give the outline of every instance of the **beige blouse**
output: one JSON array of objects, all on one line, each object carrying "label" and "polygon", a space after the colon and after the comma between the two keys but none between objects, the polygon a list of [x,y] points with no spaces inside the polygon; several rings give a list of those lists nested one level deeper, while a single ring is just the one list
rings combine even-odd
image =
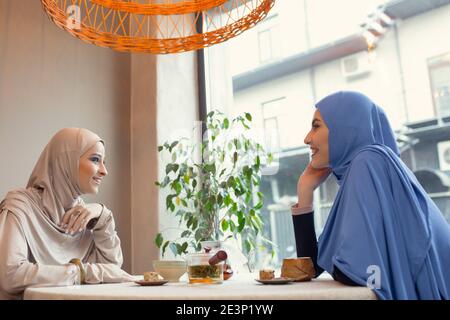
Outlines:
[{"label": "beige blouse", "polygon": [[[79,283],[79,274],[78,267],[73,264],[55,265],[36,262],[29,249],[25,235],[17,218],[5,209],[0,215],[0,299],[21,299],[26,288],[32,286],[71,286]],[[119,282],[134,281],[133,277],[121,269],[123,258],[119,238],[115,230],[115,225],[112,212],[104,206],[98,221],[92,230],[84,230],[93,234],[94,244],[83,259],[86,272],[86,282],[92,284],[106,282]]]}]

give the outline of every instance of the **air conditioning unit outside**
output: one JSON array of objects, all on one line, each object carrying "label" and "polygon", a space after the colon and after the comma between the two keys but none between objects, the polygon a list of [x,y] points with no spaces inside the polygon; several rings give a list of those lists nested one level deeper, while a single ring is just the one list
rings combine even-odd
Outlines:
[{"label": "air conditioning unit outside", "polygon": [[439,166],[441,171],[449,171],[450,169],[450,141],[442,141],[437,144],[439,162]]},{"label": "air conditioning unit outside", "polygon": [[354,54],[341,59],[341,67],[342,73],[345,78],[349,79],[362,76],[370,73],[372,69],[372,66],[370,62],[368,54],[365,52],[362,53]]}]

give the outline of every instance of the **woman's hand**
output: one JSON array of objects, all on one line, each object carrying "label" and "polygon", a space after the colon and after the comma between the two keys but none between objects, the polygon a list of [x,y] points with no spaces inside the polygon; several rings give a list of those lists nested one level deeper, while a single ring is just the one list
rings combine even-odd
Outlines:
[{"label": "woman's hand", "polygon": [[298,207],[305,207],[312,206],[313,198],[313,193],[316,188],[325,181],[332,171],[331,168],[327,168],[317,169],[313,168],[310,163],[309,163],[305,170],[299,178],[297,188],[297,192],[299,200]]},{"label": "woman's hand", "polygon": [[59,226],[64,229],[66,233],[70,233],[72,235],[77,232],[80,232],[86,229],[87,226],[90,221],[99,217],[102,211],[101,205],[92,206],[86,207],[78,205],[69,210],[65,213]]}]

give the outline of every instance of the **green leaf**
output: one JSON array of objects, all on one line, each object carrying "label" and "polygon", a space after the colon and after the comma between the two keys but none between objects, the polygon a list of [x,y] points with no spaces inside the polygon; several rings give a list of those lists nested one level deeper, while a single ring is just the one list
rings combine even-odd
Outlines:
[{"label": "green leaf", "polygon": [[246,239],[244,242],[245,246],[246,252],[250,252],[252,248],[252,245],[249,240]]},{"label": "green leaf", "polygon": [[252,117],[250,113],[245,113],[245,116],[248,121],[252,121]]},{"label": "green leaf", "polygon": [[238,159],[238,155],[237,152],[234,152],[233,157],[233,163],[236,163]]},{"label": "green leaf", "polygon": [[180,194],[182,189],[182,185],[177,181],[174,181],[173,185],[172,183],[172,187],[176,192],[178,196]]},{"label": "green leaf", "polygon": [[207,114],[207,118],[210,118],[214,115],[215,111],[212,111]]},{"label": "green leaf", "polygon": [[193,218],[192,226],[191,228],[192,230],[196,230],[198,226],[198,220],[197,218]]},{"label": "green leaf", "polygon": [[261,202],[259,202],[254,208],[255,210],[259,210],[263,207],[263,203]]},{"label": "green leaf", "polygon": [[158,146],[158,152],[161,152],[162,151],[164,147],[162,146]]},{"label": "green leaf", "polygon": [[176,198],[176,195],[170,195],[166,197],[166,208],[171,210],[173,212],[175,209],[175,207],[173,203],[172,204],[172,200],[175,196]]},{"label": "green leaf", "polygon": [[253,170],[249,167],[248,166],[244,166],[243,169],[244,176],[245,176],[247,180],[251,180],[252,174],[253,174]]},{"label": "green leaf", "polygon": [[242,217],[239,217],[238,222],[238,229],[237,229],[239,233],[242,231],[245,226],[245,224],[246,220],[244,216],[240,216]]},{"label": "green leaf", "polygon": [[183,178],[183,181],[187,184],[189,184],[190,180],[190,177],[188,173],[186,173]]},{"label": "green leaf", "polygon": [[263,225],[264,225],[259,215],[255,215],[254,219],[258,226],[261,231],[263,229]]},{"label": "green leaf", "polygon": [[166,241],[163,246],[162,249],[162,256],[164,256],[166,249],[170,242],[168,241]]},{"label": "green leaf", "polygon": [[226,172],[226,168],[224,169],[220,172],[219,177],[220,177]]},{"label": "green leaf", "polygon": [[176,216],[180,216],[181,218],[184,214],[188,213],[184,210],[181,209],[177,211],[175,215]]},{"label": "green leaf", "polygon": [[177,244],[172,242],[172,243],[169,244],[170,251],[172,251],[172,252],[175,256],[179,254],[178,253]]},{"label": "green leaf", "polygon": [[244,144],[244,150],[247,152],[250,146],[250,141],[247,139],[245,139]]},{"label": "green leaf", "polygon": [[170,146],[169,148],[170,152],[171,152],[174,147],[180,142],[178,141],[174,141]]},{"label": "green leaf", "polygon": [[239,150],[241,147],[241,143],[238,139],[234,139],[234,144],[237,150]]},{"label": "green leaf", "polygon": [[179,166],[178,164],[177,164],[169,163],[166,167],[166,174],[169,174],[172,170],[175,174],[177,170],[178,170]]},{"label": "green leaf", "polygon": [[203,231],[200,229],[199,229],[195,232],[195,236],[194,237],[197,242],[201,241],[203,238]]},{"label": "green leaf", "polygon": [[204,166],[206,172],[212,173],[214,175],[216,172],[216,167],[214,163],[212,164],[208,164]]},{"label": "green leaf", "polygon": [[154,182],[156,186],[160,186],[161,185],[160,182],[156,181]]},{"label": "green leaf", "polygon": [[158,233],[155,239],[155,243],[159,249],[161,247],[163,240],[162,234],[160,233]]},{"label": "green leaf", "polygon": [[181,233],[181,238],[184,238],[190,235],[191,234],[193,233],[189,230],[186,230]]},{"label": "green leaf", "polygon": [[264,196],[262,192],[257,192],[257,195],[260,201],[262,201],[264,197]]},{"label": "green leaf", "polygon": [[245,203],[249,204],[252,200],[252,196],[251,192],[246,192]]},{"label": "green leaf", "polygon": [[196,188],[197,184],[197,180],[195,179],[193,179],[192,184],[193,188]]},{"label": "green leaf", "polygon": [[177,157],[176,153],[173,153],[172,156],[172,161],[175,162],[177,158]]},{"label": "green leaf", "polygon": [[232,200],[229,194],[227,194],[224,199],[223,201],[225,205],[225,206],[229,206],[232,202]]},{"label": "green leaf", "polygon": [[226,117],[223,122],[223,127],[224,129],[228,129],[229,127],[229,121]]},{"label": "green leaf", "polygon": [[218,194],[217,197],[217,203],[220,207],[222,205],[223,201],[223,196],[220,194]]},{"label": "green leaf", "polygon": [[229,223],[230,231],[234,233],[236,229],[236,224],[231,220],[229,220]]},{"label": "green leaf", "polygon": [[221,226],[223,231],[226,231],[228,228],[229,224],[227,220],[223,219],[222,222]]},{"label": "green leaf", "polygon": [[181,253],[185,253],[188,246],[188,243],[186,242],[184,242],[181,247]]},{"label": "green leaf", "polygon": [[189,229],[192,224],[193,222],[193,218],[191,215],[188,219],[187,223],[186,224],[186,225]]},{"label": "green leaf", "polygon": [[207,201],[205,205],[205,210],[209,212],[211,212],[213,207],[212,203],[209,201]]},{"label": "green leaf", "polygon": [[170,178],[167,176],[166,176],[160,186],[162,188],[166,187],[170,181]]}]

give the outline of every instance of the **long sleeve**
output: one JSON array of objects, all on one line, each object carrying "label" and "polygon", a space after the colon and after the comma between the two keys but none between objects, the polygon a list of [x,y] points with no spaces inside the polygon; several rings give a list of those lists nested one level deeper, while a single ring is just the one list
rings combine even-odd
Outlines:
[{"label": "long sleeve", "polygon": [[311,257],[315,268],[317,278],[324,270],[317,265],[317,256],[318,252],[317,245],[317,240],[314,225],[314,212],[309,213],[301,214],[291,216],[293,217],[294,230],[297,252],[297,257]]},{"label": "long sleeve", "polygon": [[3,212],[0,216],[0,299],[21,299],[23,292],[27,287],[34,286],[68,286],[76,284],[79,280],[79,273],[77,268],[74,264],[62,265],[46,265],[32,262],[30,260],[27,243],[26,239],[17,220],[13,215]]},{"label": "long sleeve", "polygon": [[103,205],[102,206],[102,211],[97,221],[92,226],[92,230],[94,238],[94,248],[87,257],[83,260],[86,273],[85,282],[92,284],[106,282],[118,282],[135,281],[134,277],[130,275],[121,269],[123,258],[120,240],[115,229],[115,224],[112,212]]},{"label": "long sleeve", "polygon": [[[292,208],[295,239],[296,243],[298,257],[311,257],[314,265],[317,277],[324,271],[317,263],[318,250],[314,222],[314,211],[304,213],[303,210],[293,206]],[[336,267],[332,276],[335,280],[347,285],[354,286],[358,285],[350,279],[337,268]]]},{"label": "long sleeve", "polygon": [[123,258],[120,240],[115,229],[115,224],[112,212],[103,205],[103,207],[100,216],[92,229],[95,245],[93,251],[92,250],[87,258],[86,256],[85,262],[114,264],[121,267],[123,262]]}]

